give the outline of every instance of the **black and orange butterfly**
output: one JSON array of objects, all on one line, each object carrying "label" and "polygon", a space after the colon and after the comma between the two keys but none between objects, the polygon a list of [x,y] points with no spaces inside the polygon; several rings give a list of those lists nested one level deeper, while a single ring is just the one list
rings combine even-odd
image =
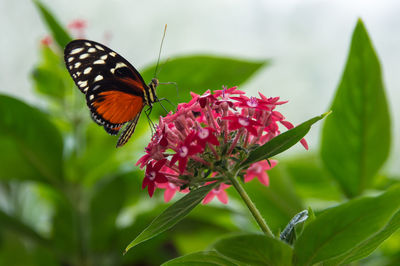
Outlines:
[{"label": "black and orange butterfly", "polygon": [[136,69],[126,60],[121,56],[109,48],[99,43],[90,40],[78,39],[67,44],[64,51],[64,58],[67,68],[75,83],[82,93],[86,94],[86,100],[93,119],[97,124],[102,125],[107,132],[112,135],[117,135],[125,124],[126,125],[119,138],[116,146],[119,147],[126,143],[133,133],[143,108],[147,105],[150,111],[153,103],[158,102],[155,90],[158,85],[158,80],[154,77],[147,86],[142,77]]}]

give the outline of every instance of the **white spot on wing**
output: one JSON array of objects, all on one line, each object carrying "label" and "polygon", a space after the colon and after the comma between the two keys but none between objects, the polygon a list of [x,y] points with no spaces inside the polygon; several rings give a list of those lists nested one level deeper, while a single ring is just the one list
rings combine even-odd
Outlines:
[{"label": "white spot on wing", "polygon": [[74,59],[74,57],[69,57],[68,60],[68,62],[72,62]]},{"label": "white spot on wing", "polygon": [[85,69],[83,73],[85,74],[89,74],[91,72],[92,68],[93,67],[89,67]]},{"label": "white spot on wing", "polygon": [[105,64],[105,61],[103,60],[97,60],[92,63],[94,64]]},{"label": "white spot on wing", "polygon": [[109,54],[114,57],[116,56],[116,53],[114,52],[110,52]]},{"label": "white spot on wing", "polygon": [[85,45],[88,46],[92,46],[92,44],[88,42],[85,42]]},{"label": "white spot on wing", "polygon": [[121,62],[117,63],[114,69],[122,68],[123,67],[127,67],[127,65]]},{"label": "white spot on wing", "polygon": [[79,67],[81,64],[82,63],[78,62],[74,64],[74,68],[79,68]]},{"label": "white spot on wing", "polygon": [[82,51],[83,50],[85,49],[81,47],[80,48],[76,48],[72,50],[71,49],[70,55],[76,54]]},{"label": "white spot on wing", "polygon": [[76,74],[78,78],[81,74],[81,72],[77,71]]},{"label": "white spot on wing", "polygon": [[101,87],[100,85],[96,85],[93,89],[93,91],[94,91]]},{"label": "white spot on wing", "polygon": [[92,47],[87,50],[89,51],[87,52],[92,53],[96,52],[96,49]]},{"label": "white spot on wing", "polygon": [[103,79],[103,76],[101,75],[97,75],[95,79],[94,80],[95,82],[99,81]]},{"label": "white spot on wing", "polygon": [[91,100],[95,99],[94,98],[94,95],[90,95],[89,98]]},{"label": "white spot on wing", "polygon": [[96,48],[100,50],[104,51],[104,48],[98,45],[95,45]]},{"label": "white spot on wing", "polygon": [[79,87],[83,88],[81,87],[86,87],[88,82],[86,81],[79,81],[76,83],[80,86]]},{"label": "white spot on wing", "polygon": [[71,65],[70,64],[69,69],[72,70],[73,66]]},{"label": "white spot on wing", "polygon": [[108,55],[104,55],[100,57],[100,59],[105,60],[107,59]]},{"label": "white spot on wing", "polygon": [[83,88],[83,91],[86,93],[88,91],[89,87],[85,87],[87,88]]},{"label": "white spot on wing", "polygon": [[88,53],[83,53],[85,54],[81,54],[79,57],[79,59],[84,59],[90,56],[89,55]]}]

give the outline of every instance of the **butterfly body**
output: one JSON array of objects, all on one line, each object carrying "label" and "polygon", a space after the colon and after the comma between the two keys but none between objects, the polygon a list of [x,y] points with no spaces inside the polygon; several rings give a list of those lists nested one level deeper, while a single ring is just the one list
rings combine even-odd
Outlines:
[{"label": "butterfly body", "polygon": [[151,109],[153,103],[158,101],[155,90],[158,84],[158,80],[153,78],[149,85],[147,85],[137,70],[125,59],[109,48],[99,43],[87,40],[79,39],[68,43],[64,51],[64,57],[67,68],[75,83],[81,92],[85,94],[87,104],[90,110],[92,118],[97,124],[102,125],[107,132],[112,135],[116,135],[120,132],[122,127],[126,125],[120,136],[117,143],[117,147],[124,145],[133,133],[143,108],[147,105]]}]

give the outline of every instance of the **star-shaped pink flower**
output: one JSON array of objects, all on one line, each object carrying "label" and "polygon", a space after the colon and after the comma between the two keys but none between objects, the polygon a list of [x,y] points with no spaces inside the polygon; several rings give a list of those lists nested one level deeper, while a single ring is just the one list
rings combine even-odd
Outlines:
[{"label": "star-shaped pink flower", "polygon": [[[228,202],[228,196],[226,191],[224,190],[230,187],[231,186],[223,183],[221,183],[218,187],[211,190],[205,197],[202,202],[202,204],[207,204],[213,200],[215,196],[216,197],[217,197],[219,201],[223,203],[223,204],[227,204]],[[207,182],[206,185],[210,183],[212,182]]]},{"label": "star-shaped pink flower", "polygon": [[173,165],[177,160],[179,163],[179,170],[182,174],[183,173],[186,167],[189,157],[195,154],[202,152],[202,149],[200,145],[196,144],[193,143],[195,136],[195,132],[191,132],[186,138],[183,143],[180,143],[177,148],[176,151],[171,160],[170,165]]},{"label": "star-shaped pink flower", "polygon": [[277,160],[270,160],[271,166],[266,159],[258,162],[254,163],[248,168],[244,177],[245,182],[248,182],[255,178],[255,177],[259,179],[260,182],[266,186],[270,185],[269,184],[269,177],[266,171],[271,169],[272,168],[277,164]]},{"label": "star-shaped pink flower", "polygon": [[155,189],[155,183],[163,183],[168,182],[168,180],[164,174],[160,173],[160,170],[167,160],[165,159],[164,159],[159,161],[153,165],[153,162],[151,162],[147,165],[146,169],[145,178],[143,179],[142,188],[143,189],[148,186],[148,193],[151,198],[153,194]]}]

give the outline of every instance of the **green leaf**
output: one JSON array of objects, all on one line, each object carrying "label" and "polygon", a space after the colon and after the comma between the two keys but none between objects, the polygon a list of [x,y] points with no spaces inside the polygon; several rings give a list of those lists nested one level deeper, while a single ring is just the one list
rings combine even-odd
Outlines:
[{"label": "green leaf", "polygon": [[54,39],[63,50],[67,43],[71,41],[72,39],[70,36],[53,15],[47,8],[47,7],[37,0],[33,0],[34,3],[38,9],[43,20],[51,32]]},{"label": "green leaf", "polygon": [[321,206],[321,200],[324,200],[330,204],[334,201],[342,201],[342,194],[340,188],[331,177],[324,167],[318,154],[307,152],[307,154],[301,154],[290,159],[280,160],[279,166],[283,166],[293,182],[293,187],[298,195],[309,203],[311,201]]},{"label": "green leaf", "polygon": [[348,252],[340,256],[328,261],[324,262],[324,265],[340,265],[347,264],[351,262],[356,261],[368,256],[370,254],[384,241],[400,228],[400,210],[396,212],[396,213],[386,225],[370,237],[352,249]]},{"label": "green leaf", "polygon": [[166,210],[153,220],[151,224],[138,235],[126,248],[124,252],[125,253],[131,248],[142,242],[154,237],[159,234],[172,227],[186,216],[191,210],[197,206],[210,191],[218,185],[218,183],[214,183],[204,186],[192,191],[179,200],[175,203],[167,208]]},{"label": "green leaf", "polygon": [[323,129],[321,154],[326,167],[341,186],[345,194],[349,197],[359,195],[372,184],[375,175],[387,158],[390,146],[391,131],[390,120],[379,61],[373,47],[363,23],[359,20],[353,34],[351,46],[344,72],[331,108],[333,112],[331,117],[325,123]]},{"label": "green leaf", "polygon": [[[267,60],[259,61],[252,61],[204,55],[177,57],[160,63],[159,69],[162,69],[157,78],[162,82],[175,82],[178,86],[170,85],[160,85],[157,89],[158,98],[166,98],[173,103],[185,102],[191,99],[190,95],[190,91],[200,94],[204,93],[207,89],[214,90],[222,89],[223,85],[230,87],[241,85],[251,77],[258,70],[269,63]],[[144,79],[150,81],[154,76],[155,64],[145,69],[141,72]],[[157,110],[157,105],[154,106]]]},{"label": "green leaf", "polygon": [[340,261],[346,263],[366,256],[370,253],[385,239],[393,232],[400,227],[399,215],[400,209],[400,184],[393,187],[383,194],[377,197],[366,197],[350,201],[336,207],[326,210],[314,220],[307,225],[295,244],[294,255],[294,260],[296,265],[311,265],[331,259]]},{"label": "green leaf", "polygon": [[44,95],[53,97],[58,99],[63,100],[66,94],[71,92],[73,88],[75,89],[73,85],[73,80],[70,78],[65,66],[63,59],[49,48],[48,46],[41,46],[41,61],[39,65],[35,68],[32,74],[36,91]]},{"label": "green leaf", "polygon": [[9,215],[1,210],[0,211],[0,222],[1,228],[6,228],[15,232],[21,236],[22,236],[31,240],[38,244],[49,247],[50,245],[50,241],[39,234],[33,229],[27,225],[23,223],[18,219],[14,217]]},{"label": "green leaf", "polygon": [[245,167],[250,165],[255,162],[270,158],[288,149],[294,145],[304,137],[308,132],[313,124],[322,119],[326,116],[330,114],[330,111],[319,116],[313,118],[277,136],[269,141],[265,144],[250,152],[248,158],[239,166]]},{"label": "green leaf", "polygon": [[282,241],[262,235],[256,234],[244,234],[225,238],[215,243],[213,247],[217,252],[230,259],[239,262],[239,265],[269,265],[273,266],[278,265],[282,266],[291,265],[292,255],[292,248]]},{"label": "green leaf", "polygon": [[35,108],[31,107],[19,100],[5,95],[0,95],[0,147],[2,147],[2,152],[0,155],[0,179],[24,179],[39,180],[48,182],[57,183],[63,176],[63,165],[62,161],[63,149],[63,144],[61,136],[56,127],[48,120],[47,116]]},{"label": "green leaf", "polygon": [[90,201],[89,216],[90,214],[90,231],[91,249],[96,252],[103,253],[110,247],[109,243],[115,242],[115,240],[117,233],[116,221],[124,204],[128,197],[133,198],[137,195],[131,195],[132,190],[136,192],[139,188],[138,176],[133,172],[129,172],[126,174],[117,176],[110,178],[104,178],[98,182],[92,191],[93,195]]},{"label": "green leaf", "polygon": [[203,252],[199,252],[186,255],[169,261],[161,265],[164,266],[186,265],[197,266],[214,266],[212,265],[218,266],[222,265],[231,266],[238,265],[231,261],[214,251],[201,251]]}]

